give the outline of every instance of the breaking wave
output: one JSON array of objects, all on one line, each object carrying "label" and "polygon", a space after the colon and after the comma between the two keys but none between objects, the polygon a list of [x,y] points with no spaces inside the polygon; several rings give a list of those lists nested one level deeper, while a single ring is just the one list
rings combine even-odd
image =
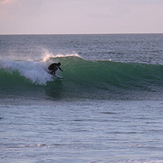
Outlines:
[{"label": "breaking wave", "polygon": [[[1,96],[5,94],[18,94],[23,95],[28,93],[28,96],[34,96],[47,95],[54,98],[69,98],[73,97],[78,98],[96,98],[100,97],[109,99],[122,98],[126,99],[130,98],[139,97],[144,98],[147,94],[153,97],[156,93],[160,97],[162,96],[163,82],[163,65],[159,65],[136,63],[125,63],[109,61],[95,61],[85,60],[76,54],[74,55],[60,55],[56,56],[50,55],[46,55],[42,60],[36,61],[25,61],[3,60],[0,61],[0,83],[1,91],[0,89]],[[47,69],[48,65],[54,62],[58,62],[58,61],[62,63],[62,68],[65,72],[57,72],[59,76],[63,76],[64,80],[56,79],[47,73]]]}]

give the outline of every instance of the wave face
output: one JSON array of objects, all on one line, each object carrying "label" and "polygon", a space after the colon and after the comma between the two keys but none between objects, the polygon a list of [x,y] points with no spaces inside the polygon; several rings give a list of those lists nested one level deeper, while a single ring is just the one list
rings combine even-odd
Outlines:
[{"label": "wave face", "polygon": [[[158,65],[135,63],[126,63],[107,61],[108,60],[100,61],[91,61],[82,59],[79,55],[69,55],[67,56],[48,57],[45,61],[45,59],[37,61],[0,61],[0,92],[0,96],[4,97],[12,95],[17,96],[22,96],[55,98],[59,99],[66,98],[74,98],[117,99],[133,99],[158,98],[162,96],[163,82],[163,65]],[[50,63],[59,61],[62,63],[62,68],[65,72],[57,72],[60,77],[61,75],[64,79],[62,80],[53,78],[50,74],[47,73],[47,68]]]}]

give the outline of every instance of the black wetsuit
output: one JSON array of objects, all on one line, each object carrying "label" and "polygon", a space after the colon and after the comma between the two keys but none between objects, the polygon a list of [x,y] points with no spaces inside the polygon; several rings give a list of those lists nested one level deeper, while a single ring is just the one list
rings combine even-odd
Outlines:
[{"label": "black wetsuit", "polygon": [[62,70],[58,64],[59,63],[54,63],[52,64],[47,68],[52,71],[50,73],[55,75],[55,73],[59,68],[62,72]]}]

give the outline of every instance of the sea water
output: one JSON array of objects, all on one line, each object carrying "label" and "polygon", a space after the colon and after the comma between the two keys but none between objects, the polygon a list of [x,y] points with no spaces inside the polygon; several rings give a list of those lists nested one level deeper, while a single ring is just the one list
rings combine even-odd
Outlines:
[{"label": "sea water", "polygon": [[[105,35],[0,35],[0,152],[0,162],[5,163],[111,163],[122,162],[151,163],[155,162],[159,163],[163,162],[163,77],[163,34],[107,34]],[[54,62],[61,62],[61,68],[65,71],[61,72],[57,71],[57,75],[63,77],[63,80],[57,79],[47,73],[47,66]]]}]

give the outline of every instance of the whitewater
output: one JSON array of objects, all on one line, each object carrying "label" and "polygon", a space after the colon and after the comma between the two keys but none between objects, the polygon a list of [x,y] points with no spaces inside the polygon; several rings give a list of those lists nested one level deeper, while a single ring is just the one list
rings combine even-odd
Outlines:
[{"label": "whitewater", "polygon": [[[0,163],[50,163],[54,162],[59,163],[114,163],[129,162],[144,163],[163,162],[163,158],[162,154],[163,148],[163,119],[162,121],[163,112],[163,34],[105,34],[103,35],[0,35],[0,118],[1,129],[0,140],[1,138],[0,148],[1,152],[0,157]],[[63,77],[63,79],[55,78],[48,73],[48,66],[55,62],[61,62],[61,67],[64,71],[56,71],[57,75]]]}]

